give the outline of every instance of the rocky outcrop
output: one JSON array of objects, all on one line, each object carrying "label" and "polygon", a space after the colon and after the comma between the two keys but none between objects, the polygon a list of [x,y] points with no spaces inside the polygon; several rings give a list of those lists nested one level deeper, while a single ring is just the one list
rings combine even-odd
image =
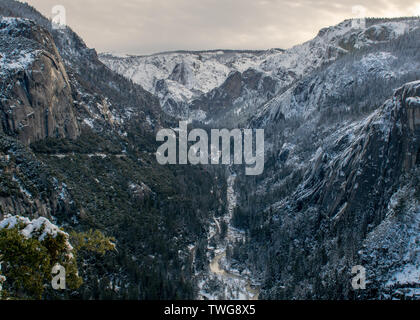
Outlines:
[{"label": "rocky outcrop", "polygon": [[[389,223],[384,226],[384,220],[390,215],[394,194],[405,184],[411,184],[412,171],[417,167],[420,144],[420,124],[418,111],[420,96],[420,81],[407,84],[395,91],[394,96],[367,118],[339,130],[323,148],[318,150],[304,176],[303,180],[294,193],[277,207],[275,215],[277,221],[274,225],[271,241],[275,243],[274,248],[284,246],[285,239],[290,239],[287,252],[301,252],[295,256],[282,252],[270,252],[278,263],[276,267],[281,277],[279,284],[264,293],[273,298],[307,297],[328,298],[355,298],[358,293],[352,290],[350,283],[352,266],[361,264],[369,268],[373,278],[375,274],[380,272],[383,279],[390,278],[391,269],[373,270],[378,267],[368,259],[362,260],[358,254],[366,238],[378,228],[385,234],[384,228],[395,231],[395,224]],[[378,282],[365,293],[360,293],[361,297],[378,298],[378,293],[386,283]],[[395,265],[400,263],[399,259],[384,252],[381,257],[388,260],[387,265]],[[411,232],[407,232],[409,236],[399,239],[401,247],[408,246],[411,241]],[[411,225],[409,221],[407,225],[402,224],[397,229],[417,228],[417,224]],[[297,262],[301,265],[297,270],[289,268]],[[376,240],[370,240],[370,247],[376,247],[371,243]],[[278,289],[285,286],[288,291]]]},{"label": "rocky outcrop", "polygon": [[188,73],[187,66],[184,64],[186,63],[178,63],[174,68],[170,76],[169,75],[169,79],[180,83],[181,84],[185,86],[188,84]]},{"label": "rocky outcrop", "polygon": [[406,126],[409,130],[408,129],[409,134],[413,137],[411,141],[405,145],[407,149],[405,152],[406,157],[404,161],[404,168],[409,169],[420,163],[420,141],[419,143],[420,135],[420,82],[413,82],[399,89],[396,93],[400,98],[400,102],[406,113]]},{"label": "rocky outcrop", "polygon": [[[363,124],[352,143],[346,146],[338,157],[332,159],[331,155],[325,155],[324,167],[319,166],[316,170],[319,174],[323,170],[328,179],[323,179],[325,184],[320,188],[319,199],[316,203],[320,203],[324,210],[337,221],[344,219],[349,215],[354,218],[367,219],[369,223],[373,222],[378,223],[382,220],[386,213],[386,205],[393,189],[403,174],[408,172],[415,166],[420,145],[420,124],[417,117],[418,111],[415,101],[419,100],[420,82],[414,82],[405,85],[396,91],[393,98],[389,101]],[[366,210],[366,206],[372,208],[370,213]],[[341,139],[335,147],[340,148]],[[345,140],[349,137],[345,135],[341,138]]]},{"label": "rocky outcrop", "polygon": [[[0,53],[2,57],[1,98],[0,104],[1,130],[5,133],[15,137],[25,144],[29,144],[47,137],[67,138],[74,139],[81,133],[74,113],[72,93],[68,76],[62,60],[48,31],[36,25],[31,21],[22,19],[2,18],[0,25],[0,36],[3,42]],[[20,64],[16,65],[15,52],[8,46],[11,41],[25,45],[21,50],[27,54],[26,59],[22,60]]]}]

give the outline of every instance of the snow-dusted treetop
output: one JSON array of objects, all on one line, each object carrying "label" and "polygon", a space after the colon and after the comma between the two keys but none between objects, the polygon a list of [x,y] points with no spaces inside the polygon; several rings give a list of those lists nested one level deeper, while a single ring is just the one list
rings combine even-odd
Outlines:
[{"label": "snow-dusted treetop", "polygon": [[[56,225],[52,223],[45,217],[40,217],[31,221],[29,218],[16,215],[6,215],[4,219],[0,223],[0,229],[9,229],[18,228],[20,232],[24,237],[28,238],[35,238],[41,241],[45,240],[48,235],[55,238],[59,235],[63,235],[67,239],[69,238],[69,234],[63,231]],[[68,250],[72,250],[73,248],[67,240],[66,245]]]}]

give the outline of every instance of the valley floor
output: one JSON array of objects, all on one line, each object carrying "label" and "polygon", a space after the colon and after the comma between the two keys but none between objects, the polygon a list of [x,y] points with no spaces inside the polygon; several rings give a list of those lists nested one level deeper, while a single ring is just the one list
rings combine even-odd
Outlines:
[{"label": "valley floor", "polygon": [[[216,242],[215,246],[209,245],[207,255],[210,260],[209,269],[201,278],[199,283],[200,293],[200,298],[211,300],[221,299],[232,300],[258,300],[260,290],[258,281],[252,278],[251,272],[247,269],[241,272],[233,267],[226,254],[229,247],[240,241],[244,241],[245,236],[244,232],[232,226],[231,223],[233,211],[236,206],[237,197],[235,193],[234,186],[236,176],[233,173],[228,179],[228,187],[227,191],[228,207],[227,214],[219,218],[214,218],[214,223],[212,223],[208,238],[209,244],[213,238]],[[226,222],[227,228],[225,239],[220,239],[222,221]]]}]

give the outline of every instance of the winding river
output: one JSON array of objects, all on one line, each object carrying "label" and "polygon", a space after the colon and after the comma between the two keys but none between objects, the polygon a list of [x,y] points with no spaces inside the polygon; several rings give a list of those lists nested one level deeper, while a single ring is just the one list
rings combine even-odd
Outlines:
[{"label": "winding river", "polygon": [[[242,292],[247,300],[258,300],[260,290],[258,286],[253,286],[251,280],[248,276],[242,276],[221,268],[220,264],[221,260],[226,258],[226,248],[229,243],[232,243],[236,240],[243,239],[243,235],[236,229],[231,226],[231,222],[233,211],[236,206],[236,198],[233,187],[234,186],[235,176],[231,175],[228,179],[228,214],[223,218],[228,226],[228,230],[225,242],[218,245],[219,250],[213,249],[215,253],[214,258],[210,261],[209,268],[211,273],[224,283],[232,285]],[[215,218],[216,229],[217,231],[212,235],[210,239],[215,237],[221,233],[220,222]]]},{"label": "winding river", "polygon": [[246,278],[229,272],[221,268],[220,267],[220,260],[226,256],[226,252],[224,251],[223,253],[217,254],[211,262],[209,266],[212,273],[228,279],[234,279],[241,280],[246,282],[246,290],[247,300],[258,300],[260,289],[258,288],[253,288],[250,280]]}]

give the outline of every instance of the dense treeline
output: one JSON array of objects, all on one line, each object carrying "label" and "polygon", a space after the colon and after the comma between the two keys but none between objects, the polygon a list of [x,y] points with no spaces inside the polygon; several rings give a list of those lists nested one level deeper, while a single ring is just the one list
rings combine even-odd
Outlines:
[{"label": "dense treeline", "polygon": [[[210,215],[223,210],[218,200],[223,197],[223,184],[219,190],[215,189],[213,177],[205,168],[186,166],[166,167],[158,165],[152,155],[145,154],[140,147],[129,148],[125,156],[121,158],[111,153],[105,158],[97,157],[75,152],[84,149],[76,146],[85,145],[83,135],[79,140],[62,142],[47,140],[33,145],[34,150],[38,150],[38,155],[60,181],[64,181],[79,210],[76,214],[77,222],[74,226],[74,218],[66,211],[57,213],[57,217],[73,225],[76,229],[93,228],[103,230],[116,239],[117,251],[109,254],[103,260],[90,254],[83,256],[83,265],[89,266],[82,271],[85,283],[74,297],[86,299],[116,299],[120,298],[139,299],[186,299],[195,297],[194,267],[191,263],[192,256],[186,247],[200,243],[207,233],[206,228]],[[86,135],[90,146],[101,146],[105,136],[97,136]],[[54,149],[67,156],[63,160],[51,154]],[[95,136],[97,143],[91,143]],[[220,177],[219,181],[223,182],[224,178]]]},{"label": "dense treeline", "polygon": [[[70,80],[74,103],[74,110],[80,120],[93,117],[95,121],[91,127],[84,125],[80,138],[73,140],[51,138],[33,143],[30,149],[20,147],[20,152],[42,168],[42,173],[32,164],[33,174],[29,173],[21,178],[24,185],[34,186],[29,190],[35,195],[39,188],[43,193],[40,201],[57,220],[58,224],[79,232],[95,229],[115,238],[116,250],[105,254],[82,253],[78,255],[81,276],[85,283],[78,289],[55,298],[94,299],[187,299],[196,297],[195,270],[206,266],[207,229],[210,217],[223,211],[226,192],[224,173],[212,168],[197,166],[161,166],[157,164],[154,153],[157,148],[154,131],[161,127],[172,127],[175,122],[162,113],[157,99],[137,85],[111,71],[98,60],[95,51],[88,49],[80,38],[68,28],[60,31],[52,30],[50,22],[28,5],[9,0],[0,3],[0,15],[29,18],[50,31],[64,63]],[[18,177],[19,167],[26,168],[27,164],[7,165],[0,185],[2,194],[19,204],[26,202],[18,184],[13,181],[13,174]],[[192,266],[192,254],[188,246],[196,247],[196,265]],[[31,206],[24,213],[37,216],[36,206]],[[14,151],[9,148],[5,151],[5,157]]]}]

